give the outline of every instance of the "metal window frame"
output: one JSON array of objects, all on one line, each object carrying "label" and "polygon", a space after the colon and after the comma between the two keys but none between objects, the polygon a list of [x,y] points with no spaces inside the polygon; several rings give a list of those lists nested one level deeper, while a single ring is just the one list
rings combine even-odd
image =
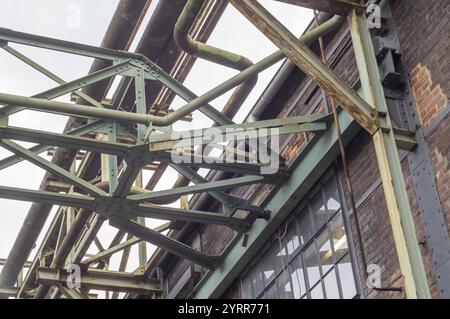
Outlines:
[{"label": "metal window frame", "polygon": [[[323,280],[330,272],[334,270],[336,274],[336,279],[339,295],[343,297],[342,285],[339,275],[339,271],[336,266],[344,258],[349,256],[353,274],[355,279],[354,286],[357,287],[352,255],[356,254],[348,244],[348,251],[338,259],[335,253],[334,246],[330,241],[331,235],[330,222],[338,215],[342,216],[343,226],[348,237],[347,242],[350,242],[350,236],[347,232],[345,224],[345,216],[344,204],[345,198],[341,197],[340,186],[338,179],[338,173],[332,165],[321,177],[305,197],[292,211],[283,224],[295,228],[297,236],[299,233],[299,222],[298,217],[303,214],[308,215],[312,220],[313,226],[316,230],[308,241],[298,247],[298,251],[291,257],[287,256],[287,263],[279,274],[274,267],[275,276],[268,284],[263,284],[264,288],[258,295],[253,297],[258,299],[263,297],[266,291],[276,284],[278,279],[284,272],[288,271],[288,276],[291,276],[289,270],[292,264],[296,258],[300,258],[306,290],[300,299],[306,294],[310,299],[310,293],[317,285],[322,283],[322,288],[323,294],[326,298],[326,288]],[[330,269],[324,273],[319,260],[318,266],[320,275],[318,281],[311,286],[307,272],[307,268],[305,264],[304,251],[313,244],[317,253],[318,252],[317,241],[318,236],[325,232],[327,233],[327,239],[331,246],[333,262]],[[340,209],[328,216],[325,223],[316,229],[312,215],[315,214],[311,211],[310,202],[320,191],[322,204],[325,206],[328,214],[325,190],[326,184],[330,179],[335,188],[340,200]],[[264,262],[266,254],[270,252],[271,248],[278,244],[278,240],[269,240],[270,245],[265,245],[260,253],[260,257],[253,264],[260,264]],[[239,279],[241,289],[245,277],[251,275],[253,267],[242,274]],[[284,243],[282,247],[287,253],[288,249],[283,237]],[[291,287],[293,290],[292,278],[290,278]],[[253,285],[252,279],[249,284]],[[359,295],[358,290],[355,295]]]}]

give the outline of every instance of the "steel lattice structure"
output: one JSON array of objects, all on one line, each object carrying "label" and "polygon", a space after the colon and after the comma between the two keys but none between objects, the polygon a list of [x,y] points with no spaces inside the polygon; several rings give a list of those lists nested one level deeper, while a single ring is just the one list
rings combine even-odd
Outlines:
[{"label": "steel lattice structure", "polygon": [[[132,274],[108,271],[106,261],[114,254],[145,241],[210,270],[199,292],[199,296],[223,279],[224,271],[217,271],[218,266],[228,263],[233,253],[241,253],[235,247],[220,256],[210,256],[161,233],[177,221],[224,225],[236,231],[238,237],[250,232],[254,223],[269,223],[273,218],[269,209],[252,205],[247,201],[228,194],[225,190],[244,185],[257,184],[283,185],[293,174],[282,162],[274,175],[261,173],[265,165],[260,162],[218,158],[192,152],[193,147],[208,144],[218,136],[225,142],[230,142],[227,132],[234,129],[243,130],[232,135],[232,141],[246,142],[249,129],[258,134],[268,130],[284,134],[311,132],[318,138],[331,130],[331,114],[319,114],[238,124],[233,123],[230,117],[208,104],[217,97],[251,80],[255,75],[287,57],[322,88],[373,137],[408,298],[425,297],[429,294],[397,151],[396,140],[384,98],[363,5],[355,2],[334,0],[309,1],[293,0],[288,2],[348,17],[361,80],[362,96],[349,86],[305,45],[330,31],[345,19],[336,16],[297,39],[255,0],[229,0],[232,4],[273,42],[281,49],[257,63],[245,66],[240,73],[199,97],[144,55],[69,42],[4,29],[0,29],[2,48],[59,84],[55,87],[29,98],[0,92],[0,146],[15,154],[0,161],[0,170],[22,161],[27,161],[49,172],[64,188],[32,190],[0,186],[0,198],[60,206],[44,242],[64,224],[67,230],[64,236],[58,236],[55,250],[48,255],[43,250],[32,264],[25,280],[29,284],[34,277],[39,287],[30,290],[26,284],[2,293],[23,297],[45,298],[53,286],[51,297],[88,298],[89,289],[144,294],[159,298],[162,290],[160,281],[147,276],[145,251],[141,249],[141,268]],[[67,82],[12,48],[10,42],[107,61],[104,67],[81,78]],[[79,126],[61,134],[8,126],[8,116],[26,109],[68,115],[79,120]],[[171,167],[194,184],[153,192],[142,185],[141,170],[147,167]],[[186,101],[185,105],[173,112],[160,113],[148,108],[146,84],[157,82]],[[188,194],[208,193],[225,208],[222,213],[163,206],[160,201],[182,199]],[[55,147],[86,151],[77,169],[72,165],[64,168],[38,155]],[[174,132],[171,127],[175,122],[184,120],[195,111],[200,111],[215,123],[216,137],[206,130]],[[117,76],[125,77],[111,101],[100,101],[85,93],[83,88]],[[95,239],[96,233],[105,221],[119,230],[112,244],[94,256],[86,256],[86,250]],[[79,264],[83,272],[80,289],[69,289],[63,285],[68,276],[67,264]],[[101,154],[101,178],[93,181],[84,180],[83,175],[94,154]],[[196,172],[200,168],[233,173],[238,175],[229,179],[209,181]],[[171,222],[155,229],[144,227],[143,218],[165,219]],[[122,105],[129,88],[134,86],[135,100],[132,109],[125,111]],[[78,98],[75,104],[51,101],[68,93]],[[13,141],[38,143],[28,150]],[[230,144],[236,154],[241,153],[240,144]],[[173,159],[178,156],[185,160],[179,163]],[[200,49],[196,55],[206,54]]]}]

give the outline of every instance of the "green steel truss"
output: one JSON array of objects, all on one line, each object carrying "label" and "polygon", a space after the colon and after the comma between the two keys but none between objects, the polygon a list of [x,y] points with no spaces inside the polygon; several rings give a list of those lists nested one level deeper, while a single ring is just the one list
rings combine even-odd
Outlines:
[{"label": "green steel truss", "polygon": [[[262,169],[268,164],[241,159],[210,156],[189,150],[216,142],[216,147],[235,141],[247,143],[258,138],[276,138],[280,135],[304,132],[324,133],[331,117],[321,114],[240,124],[237,124],[207,103],[243,82],[251,74],[235,77],[233,83],[220,86],[199,97],[142,55],[91,46],[22,33],[0,28],[0,42],[3,49],[57,83],[55,87],[30,97],[26,97],[0,93],[0,146],[14,154],[0,161],[0,169],[5,169],[22,161],[27,161],[52,174],[66,190],[34,190],[0,186],[0,198],[61,206],[49,232],[66,227],[68,234],[84,211],[96,213],[87,220],[88,226],[74,244],[67,261],[78,261],[83,270],[82,290],[71,291],[61,284],[67,273],[50,268],[38,268],[39,262],[33,263],[23,286],[18,288],[18,296],[24,297],[34,294],[26,290],[26,285],[35,275],[39,286],[54,287],[52,297],[63,295],[67,298],[88,298],[85,292],[92,288],[116,291],[132,291],[151,294],[160,293],[158,286],[144,282],[133,288],[133,278],[91,271],[92,267],[106,266],[110,256],[145,240],[178,256],[209,269],[215,269],[222,256],[209,256],[161,233],[170,228],[170,223],[156,229],[143,226],[142,218],[155,218],[164,220],[223,225],[243,234],[256,219],[269,217],[270,212],[229,194],[225,190],[240,186],[265,183],[280,184],[288,174],[281,161],[275,174],[263,174]],[[110,61],[112,65],[75,80],[67,82],[11,47],[10,42]],[[84,151],[84,160],[96,153],[107,159],[102,164],[102,174],[106,170],[106,184],[100,185],[83,179],[83,161],[78,171],[64,169],[39,155],[56,147]],[[81,119],[82,125],[62,134],[8,125],[8,116],[28,109],[66,115]],[[137,178],[147,165],[156,166],[165,163],[190,180],[193,185],[152,192],[138,185]],[[136,102],[131,111],[125,111],[128,106],[120,105],[127,90],[119,87],[113,101],[97,101],[83,92],[83,88],[100,81],[110,80],[121,75],[135,84]],[[159,81],[188,103],[176,111],[163,116],[152,115],[145,96],[145,85],[151,81]],[[203,211],[152,204],[154,200],[178,198],[206,192],[224,206],[224,213]],[[96,232],[105,220],[120,231],[109,248],[102,248],[97,255],[83,259],[82,244],[96,239]],[[197,110],[205,114],[217,125],[213,128],[180,132],[172,132],[171,125]],[[209,182],[196,171],[201,168],[238,174],[234,178]],[[80,97],[86,104],[61,103],[53,100],[67,94]],[[14,141],[37,143],[28,150]],[[257,72],[277,62],[273,58],[266,60],[266,67],[252,71]],[[58,240],[60,251],[65,244],[63,234]],[[235,147],[226,146],[237,154],[246,153]],[[124,233],[130,234],[124,243],[119,242]],[[173,161],[175,156],[183,162]],[[247,213],[234,215],[238,211]]]},{"label": "green steel truss", "polygon": [[[195,289],[198,297],[219,297],[306,191],[329,165],[338,153],[336,132],[327,115],[312,115],[242,124],[238,125],[208,103],[286,57],[290,59],[334,99],[346,113],[340,112],[344,137],[352,138],[359,128],[358,124],[373,136],[401,267],[408,298],[429,298],[424,271],[395,143],[405,145],[405,140],[392,129],[385,103],[369,33],[359,1],[322,0],[318,1],[286,0],[288,2],[348,16],[361,80],[363,96],[352,89],[305,45],[340,24],[343,18],[335,17],[297,39],[274,17],[255,0],[231,0],[229,1],[281,50],[255,64],[201,96],[197,96],[143,55],[68,42],[0,28],[0,42],[3,49],[58,83],[56,87],[31,97],[0,93],[0,146],[15,154],[0,161],[0,170],[25,160],[47,171],[68,185],[65,191],[31,190],[0,186],[0,198],[59,205],[59,209],[43,241],[57,234],[56,251],[48,253],[41,246],[40,257],[33,261],[22,285],[16,289],[5,287],[0,293],[6,295],[45,297],[54,285],[51,297],[88,298],[89,288],[154,294],[160,293],[160,283],[147,279],[154,261],[147,259],[141,245],[145,241],[210,270]],[[282,161],[275,174],[262,174],[265,163],[226,158],[218,158],[192,151],[193,147],[216,142],[213,147],[226,148],[223,144],[229,141],[250,141],[247,131],[241,132],[235,129],[248,130],[263,136],[269,131],[283,134],[314,132],[314,138],[291,167],[284,167]],[[68,83],[10,47],[9,42],[110,61],[110,66]],[[221,256],[209,256],[162,233],[171,227],[173,221],[223,225],[237,232],[236,238]],[[25,109],[69,115],[83,120],[85,124],[66,133],[59,134],[8,126],[8,116]],[[186,104],[174,112],[161,116],[152,114],[145,95],[145,86],[148,81],[157,81],[185,100]],[[191,181],[191,185],[159,191],[151,191],[142,186],[141,170],[149,166],[159,167],[149,183],[153,187],[168,165]],[[224,206],[223,212],[211,212],[192,209],[185,205],[175,208],[156,204],[151,201],[179,198],[182,204],[187,194],[207,193]],[[275,184],[279,190],[260,207],[226,193],[227,189],[249,184]],[[65,170],[38,155],[54,147],[62,147],[86,151],[78,170]],[[97,101],[81,91],[90,84],[120,75],[127,79],[110,102]],[[123,250],[120,272],[126,268],[130,246],[140,244],[140,268],[131,274],[97,271],[93,268],[107,269],[110,256]],[[208,129],[172,133],[171,125],[198,110],[216,123],[213,134]],[[66,289],[62,283],[68,274],[64,268],[65,262],[80,264],[85,275],[80,289]],[[83,179],[83,174],[94,152],[102,155],[102,182],[95,184]],[[103,248],[96,239],[96,233],[106,219],[119,230],[109,247]],[[234,178],[209,182],[197,172],[198,168],[234,173]],[[79,97],[89,105],[56,102],[52,99],[69,93]],[[131,107],[122,105],[125,93],[134,81],[136,101]],[[145,217],[168,220],[172,222],[155,229],[145,228]],[[100,253],[94,256],[85,256],[90,242],[96,243]],[[27,150],[12,140],[38,143]],[[39,267],[46,257],[53,254],[51,267]],[[28,289],[36,279],[40,285],[35,292]],[[236,147],[232,152],[239,154],[246,153]],[[407,145],[415,142],[407,139]],[[233,135],[225,134],[232,129]],[[184,159],[181,163],[173,158]]]}]

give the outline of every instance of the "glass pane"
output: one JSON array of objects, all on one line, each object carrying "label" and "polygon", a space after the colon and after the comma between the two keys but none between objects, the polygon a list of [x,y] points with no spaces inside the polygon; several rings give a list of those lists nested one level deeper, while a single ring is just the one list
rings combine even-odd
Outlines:
[{"label": "glass pane", "polygon": [[330,227],[333,239],[333,245],[336,256],[336,260],[338,260],[348,252],[348,248],[347,237],[345,231],[342,214],[338,214],[334,216],[330,223]]},{"label": "glass pane", "polygon": [[280,251],[279,241],[277,240],[275,241],[270,243],[271,247],[269,250],[268,254],[270,254],[270,256],[273,262],[275,272],[275,276],[277,276],[283,270],[283,266],[282,255]]},{"label": "glass pane", "polygon": [[265,254],[260,262],[261,264],[262,262],[262,271],[264,283],[264,287],[265,287],[269,286],[271,282],[275,279],[275,268],[273,256],[271,253],[274,252],[269,250],[268,253]]},{"label": "glass pane", "polygon": [[316,239],[316,243],[320,258],[320,262],[322,267],[322,272],[325,273],[333,266],[333,255],[330,242],[329,237],[328,229],[326,227],[318,236]]},{"label": "glass pane", "polygon": [[275,262],[277,263],[277,274],[278,274],[284,270],[287,266],[288,265],[287,252],[286,248],[283,245],[280,250],[280,245],[278,240],[273,244],[277,246],[277,252],[274,258],[275,258]]},{"label": "glass pane", "polygon": [[327,214],[326,207],[323,202],[323,198],[321,190],[319,190],[313,197],[311,201],[311,208],[314,220],[315,226],[315,230],[317,230],[321,228],[328,220],[328,216]]},{"label": "glass pane", "polygon": [[340,199],[337,186],[336,184],[336,180],[335,175],[331,175],[325,183],[324,188],[325,189],[326,203],[329,215],[330,216],[340,209],[341,205],[340,204]]},{"label": "glass pane", "polygon": [[291,276],[292,280],[293,292],[294,298],[297,299],[301,298],[306,292],[306,290],[304,274],[300,256],[298,256],[298,257],[294,259],[290,267]]},{"label": "glass pane", "polygon": [[300,249],[300,244],[295,223],[293,221],[289,227],[287,231],[286,238],[286,243],[288,259],[289,261],[293,259],[298,253]]},{"label": "glass pane", "polygon": [[321,283],[320,283],[312,289],[310,293],[311,295],[311,299],[324,299],[324,297]]},{"label": "glass pane", "polygon": [[347,255],[338,265],[339,275],[343,293],[343,298],[348,299],[354,298],[353,297],[357,294],[356,290],[353,273],[349,255]]},{"label": "glass pane", "polygon": [[278,291],[277,283],[276,282],[264,293],[263,298],[264,299],[277,299],[279,298]]},{"label": "glass pane", "polygon": [[310,215],[308,207],[306,207],[301,213],[299,217],[298,216],[298,220],[300,235],[299,241],[302,246],[306,244],[312,237],[313,232],[313,228],[311,220],[311,215]]},{"label": "glass pane", "polygon": [[320,278],[319,261],[318,255],[315,247],[314,242],[312,244],[307,247],[303,254],[304,256],[305,264],[307,268],[307,272],[309,284],[310,287],[314,285]]},{"label": "glass pane", "polygon": [[242,295],[244,299],[247,298],[254,298],[254,296],[252,294],[251,278],[251,274],[249,273],[243,278],[242,283]]},{"label": "glass pane", "polygon": [[281,273],[281,275],[277,278],[278,290],[279,298],[282,299],[292,299],[294,298],[292,290],[292,288],[290,280],[290,275],[288,271]]},{"label": "glass pane", "polygon": [[264,288],[263,275],[261,270],[261,266],[258,264],[257,264],[252,272],[252,280],[253,294],[255,297],[260,295]]},{"label": "glass pane", "polygon": [[334,269],[325,277],[324,282],[327,299],[338,299],[340,298],[339,293],[339,291],[337,283],[335,270]]}]

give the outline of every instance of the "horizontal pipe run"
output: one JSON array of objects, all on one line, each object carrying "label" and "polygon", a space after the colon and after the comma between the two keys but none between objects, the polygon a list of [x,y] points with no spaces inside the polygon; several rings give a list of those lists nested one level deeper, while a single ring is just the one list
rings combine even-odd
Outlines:
[{"label": "horizontal pipe run", "polygon": [[34,202],[36,203],[51,204],[83,208],[90,208],[94,202],[93,198],[84,196],[70,195],[44,191],[31,190],[19,188],[0,186],[0,198],[13,200]]},{"label": "horizontal pipe run", "polygon": [[[153,124],[159,126],[169,126],[181,118],[191,113],[245,81],[256,74],[268,68],[283,59],[284,55],[281,51],[277,51],[259,62],[251,66],[237,75],[201,96],[188,103],[176,111],[163,117],[160,117],[147,114],[140,114],[88,107],[89,106],[78,105],[33,98],[28,98],[15,95],[0,93],[0,103],[10,105],[19,105],[33,109],[80,116],[93,117],[118,121],[124,121],[147,125]],[[329,32],[337,26],[344,20],[340,17],[335,17],[316,28],[303,35],[300,39],[301,42],[307,43]]]},{"label": "horizontal pipe run", "polygon": [[92,195],[106,195],[106,193],[102,190],[81,178],[73,174],[53,163],[46,160],[25,148],[9,140],[2,139],[0,142],[0,146],[24,158],[28,161],[41,168],[80,188]]},{"label": "horizontal pipe run", "polygon": [[217,256],[209,256],[202,253],[185,244],[168,237],[134,222],[120,217],[111,217],[109,220],[111,226],[121,229],[134,236],[143,239],[143,240],[160,247],[174,254],[190,261],[194,263],[205,267],[212,270],[215,266],[218,258]]},{"label": "horizontal pipe run", "polygon": [[[124,242],[114,245],[103,251],[94,256],[90,257],[80,263],[83,265],[89,265],[97,263],[103,260],[107,260],[113,255],[134,245],[142,241],[143,240],[138,238],[134,237]],[[158,232],[162,232],[170,228],[170,221],[164,224],[153,229]]]},{"label": "horizontal pipe run", "polygon": [[[156,279],[145,279],[134,276],[127,273],[99,270],[89,270],[80,276],[80,282],[81,288],[89,290],[90,289],[114,291],[131,291],[143,293],[161,293],[162,291],[161,282]],[[37,269],[36,282],[39,284],[51,285],[56,284],[61,284],[66,285],[70,280],[72,274],[66,270],[54,268],[41,267]]]}]

